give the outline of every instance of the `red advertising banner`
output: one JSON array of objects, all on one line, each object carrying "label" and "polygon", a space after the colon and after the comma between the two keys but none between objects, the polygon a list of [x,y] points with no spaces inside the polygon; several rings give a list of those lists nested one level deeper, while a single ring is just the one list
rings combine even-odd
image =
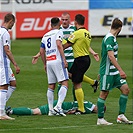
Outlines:
[{"label": "red advertising banner", "polygon": [[71,17],[71,22],[75,21],[74,20],[74,18],[76,14],[80,14],[84,15],[86,19],[85,22],[85,26],[88,30],[88,10],[70,10],[66,11],[67,10],[63,11],[51,11],[35,12],[16,12],[16,16],[17,20],[16,25],[16,38],[36,38],[40,37],[39,38],[43,36],[46,32],[50,30],[51,26],[50,27],[50,22],[51,18],[57,16],[55,17],[60,17],[63,12],[69,12]]}]

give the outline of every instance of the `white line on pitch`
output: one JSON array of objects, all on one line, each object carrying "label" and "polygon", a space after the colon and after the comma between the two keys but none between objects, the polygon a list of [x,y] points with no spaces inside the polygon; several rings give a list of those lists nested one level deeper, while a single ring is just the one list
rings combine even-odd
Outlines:
[{"label": "white line on pitch", "polygon": [[42,130],[53,129],[57,129],[70,128],[80,128],[85,126],[63,126],[61,127],[55,127],[41,128],[24,128],[10,129],[0,129],[0,132],[5,131],[11,131],[24,130],[40,130],[38,129]]}]

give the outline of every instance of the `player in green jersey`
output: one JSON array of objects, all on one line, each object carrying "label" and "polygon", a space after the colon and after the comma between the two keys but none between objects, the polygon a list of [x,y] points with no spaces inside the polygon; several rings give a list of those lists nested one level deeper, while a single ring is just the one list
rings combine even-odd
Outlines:
[{"label": "player in green jersey", "polygon": [[[33,109],[26,107],[13,108],[9,107],[6,108],[6,112],[9,116],[10,114],[17,115],[48,115],[49,111],[48,104],[45,105],[41,106],[40,106],[36,108]],[[78,106],[77,102],[76,101],[74,102],[63,102],[62,107],[65,114],[75,114],[75,111]],[[84,104],[85,110],[85,114],[97,113],[97,106],[90,102],[89,101],[85,101]],[[57,102],[55,99],[54,103],[54,107],[57,103]],[[105,109],[106,111],[106,106]],[[56,115],[58,115],[57,113]]]},{"label": "player in green jersey", "polygon": [[97,102],[98,112],[98,116],[97,125],[111,125],[114,123],[107,122],[104,118],[104,107],[105,101],[108,95],[110,90],[113,88],[118,88],[121,92],[121,94],[119,100],[119,114],[117,118],[117,123],[133,123],[133,121],[129,121],[125,116],[124,114],[126,109],[126,105],[128,97],[129,92],[129,88],[126,81],[126,77],[127,77],[125,73],[120,66],[117,61],[118,57],[118,44],[116,38],[122,28],[122,21],[117,18],[115,18],[112,23],[110,32],[103,38],[102,45],[101,57],[100,70],[100,94]]}]

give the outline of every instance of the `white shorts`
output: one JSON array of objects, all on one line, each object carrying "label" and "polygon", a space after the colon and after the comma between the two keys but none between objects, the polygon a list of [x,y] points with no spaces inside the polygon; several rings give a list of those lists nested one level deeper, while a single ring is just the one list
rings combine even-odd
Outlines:
[{"label": "white shorts", "polygon": [[0,85],[3,85],[11,83],[9,82],[15,80],[16,80],[11,68],[0,68]]},{"label": "white shorts", "polygon": [[48,61],[47,66],[47,70],[48,84],[56,83],[59,82],[69,79],[68,77],[68,73],[67,68],[64,68],[64,64],[61,62],[57,60],[55,61]]}]

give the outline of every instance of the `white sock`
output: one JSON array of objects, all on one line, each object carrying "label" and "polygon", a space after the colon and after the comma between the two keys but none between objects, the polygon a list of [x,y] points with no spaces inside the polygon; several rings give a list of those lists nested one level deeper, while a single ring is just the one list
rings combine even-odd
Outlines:
[{"label": "white sock", "polygon": [[57,107],[62,108],[62,104],[65,98],[67,93],[67,89],[68,89],[66,86],[62,85],[58,93],[58,101],[56,106],[59,106]]},{"label": "white sock", "polygon": [[6,101],[7,90],[0,90],[0,116],[1,116],[5,115],[5,111]]},{"label": "white sock", "polygon": [[48,88],[47,92],[47,96],[48,102],[49,110],[53,110],[53,106],[54,98],[54,90],[53,90],[49,88]]},{"label": "white sock", "polygon": [[15,91],[16,87],[12,86],[8,86],[7,94],[6,99],[6,101],[8,101],[14,91]]}]

